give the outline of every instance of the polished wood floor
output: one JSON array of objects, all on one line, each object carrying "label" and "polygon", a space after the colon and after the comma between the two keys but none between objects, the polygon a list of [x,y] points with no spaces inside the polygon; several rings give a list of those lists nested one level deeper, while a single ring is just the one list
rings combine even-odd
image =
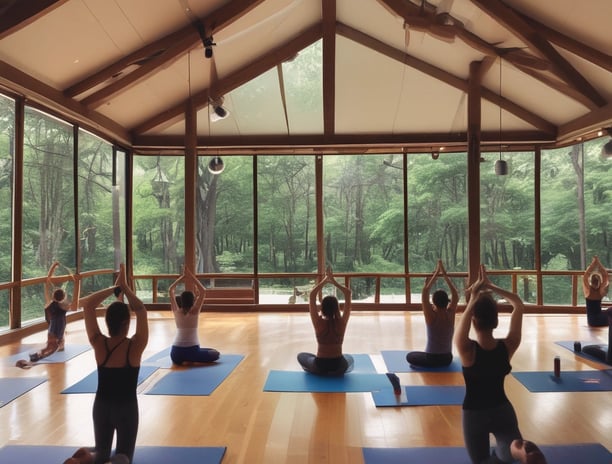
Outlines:
[{"label": "polished wood floor", "polygon": [[[214,347],[225,353],[245,354],[245,360],[209,397],[139,396],[141,417],[138,445],[197,446],[227,446],[224,463],[363,463],[361,447],[463,446],[460,406],[385,408],[376,408],[369,393],[326,394],[262,392],[269,370],[299,370],[295,357],[297,351],[314,351],[314,338],[308,314],[203,313],[200,325],[201,345]],[[47,376],[48,381],[0,409],[0,444],[52,444],[80,446],[92,444],[93,436],[90,412],[93,398],[90,394],[61,395],[61,390],[82,378],[94,369],[93,351],[89,351],[63,364],[38,365],[27,371],[5,365],[0,368],[0,377]],[[506,382],[507,392],[516,409],[523,435],[541,444],[599,442],[612,451],[612,392],[565,393],[530,393],[510,375]],[[554,341],[595,339],[607,344],[607,329],[590,329],[583,315],[525,315],[523,341],[513,361],[514,371],[553,369],[553,357],[559,355],[564,370],[589,370],[597,367],[575,357],[570,351],[555,345]],[[346,334],[345,353],[369,353],[380,373],[386,372],[380,350],[423,349],[425,342],[423,315],[416,313],[366,312],[353,314]],[[151,336],[145,358],[169,346],[173,338],[174,326],[169,313],[153,311],[150,315]],[[399,374],[403,384],[462,384],[461,374],[411,374]],[[0,358],[22,351],[21,344],[44,343],[47,334],[41,332],[0,348]],[[68,324],[67,343],[87,343],[83,320]],[[501,315],[499,334],[505,333],[508,317]],[[155,379],[155,375],[140,388],[145,390]]]}]

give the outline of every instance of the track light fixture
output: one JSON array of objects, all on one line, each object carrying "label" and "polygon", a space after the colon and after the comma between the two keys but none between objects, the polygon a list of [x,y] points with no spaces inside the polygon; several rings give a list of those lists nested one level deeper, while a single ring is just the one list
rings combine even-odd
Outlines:
[{"label": "track light fixture", "polygon": [[223,107],[224,97],[218,97],[216,98],[212,98],[209,100],[209,104],[212,108],[213,112],[210,112],[210,121],[215,122],[224,119],[228,117],[230,113],[227,109]]},{"label": "track light fixture", "polygon": [[210,161],[208,165],[208,169],[211,174],[216,175],[222,173],[225,167],[224,163],[221,158],[218,155],[213,157]]},{"label": "track light fixture", "polygon": [[216,46],[212,35],[207,35],[204,24],[200,21],[196,21],[194,25],[198,32],[200,36],[204,49],[205,57],[209,59],[213,57],[213,46]]}]

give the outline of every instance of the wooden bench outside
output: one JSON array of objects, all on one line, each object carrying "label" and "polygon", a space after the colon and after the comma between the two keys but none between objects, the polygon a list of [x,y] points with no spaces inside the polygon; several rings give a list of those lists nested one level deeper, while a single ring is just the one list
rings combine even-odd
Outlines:
[{"label": "wooden bench outside", "polygon": [[253,288],[249,287],[209,287],[211,288],[206,288],[204,301],[204,305],[225,304],[255,304],[255,293]]}]

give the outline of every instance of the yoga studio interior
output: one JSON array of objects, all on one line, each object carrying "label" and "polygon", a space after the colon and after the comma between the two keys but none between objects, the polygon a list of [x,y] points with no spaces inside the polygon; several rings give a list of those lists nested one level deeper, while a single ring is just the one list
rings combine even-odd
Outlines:
[{"label": "yoga studio interior", "polygon": [[[142,355],[137,391],[139,418],[134,464],[199,463],[421,463],[470,464],[463,424],[465,385],[457,344],[452,344],[453,363],[443,368],[420,368],[406,362],[407,352],[426,349],[428,334],[422,305],[423,289],[441,260],[449,280],[437,277],[431,290],[457,287],[456,330],[483,264],[490,282],[519,296],[524,305],[521,341],[504,381],[505,392],[515,410],[522,437],[537,444],[551,464],[612,464],[612,366],[582,350],[588,344],[608,349],[610,326],[587,323],[584,271],[597,256],[601,280],[612,271],[612,1],[597,0],[0,0],[0,219],[0,463],[62,463],[79,448],[95,446],[92,410],[97,386],[96,361],[79,300],[113,285],[123,266],[129,287],[145,305],[150,337]],[[346,310],[346,296],[331,285],[311,291],[330,271],[335,281],[351,290],[350,315],[341,350],[356,361],[351,372],[329,378],[303,371],[297,354],[318,352],[309,307],[334,294]],[[188,271],[205,287],[197,329],[200,345],[221,352],[216,362],[185,366],[172,364],[169,353],[176,335],[171,284]],[[45,308],[57,287],[68,295],[64,347],[37,362],[24,362],[49,342]],[[510,328],[512,306],[502,297],[495,337],[504,339]],[[94,311],[105,335],[105,315],[113,294]],[[612,304],[612,291],[596,301],[604,313]],[[387,373],[398,376],[401,393],[397,395]],[[132,313],[129,337],[135,333],[136,316]]]}]

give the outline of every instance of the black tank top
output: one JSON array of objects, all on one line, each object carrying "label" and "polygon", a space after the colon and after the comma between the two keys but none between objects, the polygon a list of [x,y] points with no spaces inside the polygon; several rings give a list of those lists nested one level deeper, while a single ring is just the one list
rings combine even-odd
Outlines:
[{"label": "black tank top", "polygon": [[504,389],[504,382],[505,376],[509,374],[511,370],[507,348],[503,341],[499,341],[493,350],[484,350],[478,343],[474,342],[475,346],[475,361],[473,365],[468,367],[463,367],[463,372],[466,388],[466,392],[463,404],[463,409],[470,410],[477,410],[486,409],[499,406],[509,402]]},{"label": "black tank top", "polygon": [[116,402],[123,402],[136,401],[137,397],[136,392],[138,382],[139,366],[130,366],[129,361],[129,356],[131,341],[129,338],[129,345],[126,353],[126,365],[123,367],[106,367],[105,365],[116,348],[121,345],[123,341],[119,343],[111,350],[108,349],[108,338],[105,338],[105,343],[107,355],[103,363],[97,367],[98,377],[98,385],[96,394],[96,398]]}]

